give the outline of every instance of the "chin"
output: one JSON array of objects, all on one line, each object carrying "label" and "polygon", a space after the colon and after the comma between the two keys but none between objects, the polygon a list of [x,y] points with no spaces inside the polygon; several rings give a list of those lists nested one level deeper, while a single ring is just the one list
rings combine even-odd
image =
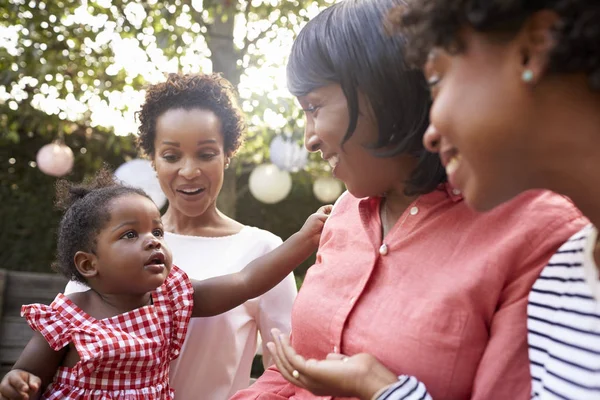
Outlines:
[{"label": "chin", "polygon": [[353,197],[357,198],[361,198],[374,197],[382,195],[382,192],[378,192],[374,191],[370,188],[362,187],[358,185],[354,185],[350,182],[343,182],[345,185],[347,190]]},{"label": "chin", "polygon": [[517,195],[509,195],[488,189],[484,188],[471,187],[463,190],[463,196],[469,207],[479,212],[487,212],[497,207],[516,196]]},{"label": "chin", "polygon": [[201,204],[202,205],[194,206],[190,207],[189,205],[185,207],[176,207],[178,211],[187,217],[192,218],[201,216],[207,211],[208,207],[207,205]]}]

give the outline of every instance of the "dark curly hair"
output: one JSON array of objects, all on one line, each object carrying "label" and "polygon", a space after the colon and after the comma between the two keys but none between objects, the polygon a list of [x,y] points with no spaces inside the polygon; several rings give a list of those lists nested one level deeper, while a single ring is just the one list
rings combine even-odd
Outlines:
[{"label": "dark curly hair", "polygon": [[548,10],[555,11],[561,20],[554,29],[556,44],[549,56],[548,73],[573,73],[578,72],[588,74],[590,88],[600,91],[600,2],[585,0],[423,0],[407,0],[408,5],[397,9],[391,17],[392,22],[409,38],[410,45],[409,54],[411,61],[422,67],[430,50],[435,47],[440,47],[453,52],[459,52],[463,49],[458,36],[459,29],[466,25],[482,33],[495,34],[500,38],[516,34],[531,15],[539,11]]},{"label": "dark curly hair", "polygon": [[224,150],[226,154],[233,155],[241,145],[243,135],[246,130],[246,124],[241,110],[237,104],[235,90],[230,82],[218,74],[169,74],[166,82],[149,86],[146,93],[145,102],[136,114],[140,122],[138,143],[146,155],[152,158],[154,154],[156,131],[156,120],[167,111],[173,109],[184,109],[188,110],[198,108],[212,111],[219,119],[221,123],[224,142]]},{"label": "dark curly hair", "polygon": [[65,180],[59,180],[56,185],[56,207],[65,211],[60,223],[58,231],[57,260],[52,266],[54,270],[71,280],[87,284],[84,277],[78,271],[74,262],[74,256],[78,251],[95,252],[97,235],[110,219],[109,204],[112,200],[125,195],[136,194],[151,199],[145,192],[139,189],[118,184],[114,179],[112,173],[108,168],[103,167],[92,180],[86,183],[77,185]]}]

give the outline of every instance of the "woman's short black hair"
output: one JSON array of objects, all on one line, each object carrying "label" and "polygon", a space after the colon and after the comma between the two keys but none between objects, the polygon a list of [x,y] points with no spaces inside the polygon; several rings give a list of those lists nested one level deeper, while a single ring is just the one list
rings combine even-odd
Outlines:
[{"label": "woman's short black hair", "polygon": [[350,120],[344,142],[352,136],[356,128],[359,113],[358,104],[358,92],[362,93],[368,100],[377,120],[379,131],[378,139],[373,148],[375,154],[385,157],[406,153],[412,154],[419,158],[419,164],[407,182],[406,192],[411,195],[429,192],[446,180],[438,155],[426,152],[422,143],[423,135],[429,124],[430,95],[423,73],[408,67],[404,57],[405,38],[400,35],[391,35],[386,27],[387,17],[392,9],[402,4],[401,0],[345,0],[326,9],[308,23],[299,34],[293,45],[287,68],[288,89],[294,96],[303,96],[316,89],[334,83],[340,85],[347,99]]},{"label": "woman's short black hair", "polygon": [[134,194],[150,198],[143,190],[118,184],[114,179],[112,172],[104,166],[89,183],[76,185],[66,180],[58,180],[56,187],[56,207],[64,211],[58,230],[57,262],[53,264],[53,268],[68,279],[87,284],[85,279],[76,268],[74,261],[75,254],[79,251],[91,252],[95,251],[97,236],[110,218],[109,202],[122,196]]},{"label": "woman's short black hair", "polygon": [[600,2],[585,0],[491,0],[483,1],[461,0],[408,0],[408,6],[398,9],[393,19],[398,29],[406,35],[410,42],[408,53],[412,62],[421,67],[432,47],[440,47],[456,53],[463,49],[458,30],[467,25],[479,32],[494,35],[498,38],[511,37],[519,32],[526,20],[537,11],[548,10],[556,12],[560,20],[554,30],[556,44],[549,56],[548,73],[585,73],[588,77],[590,87],[595,90],[600,90]]},{"label": "woman's short black hair", "polygon": [[153,158],[155,146],[156,126],[157,119],[168,110],[175,109],[183,109],[188,110],[197,108],[211,111],[219,118],[224,141],[224,150],[227,155],[233,155],[239,148],[246,130],[246,123],[242,112],[237,102],[235,89],[229,81],[217,74],[177,74],[171,73],[165,82],[149,86],[146,92],[145,101],[140,111],[136,113],[140,122],[138,143],[146,155]]}]

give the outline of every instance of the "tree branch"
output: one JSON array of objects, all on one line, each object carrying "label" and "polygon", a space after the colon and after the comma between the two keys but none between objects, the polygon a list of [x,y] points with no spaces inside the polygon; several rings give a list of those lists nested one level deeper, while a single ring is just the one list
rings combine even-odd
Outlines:
[{"label": "tree branch", "polygon": [[[246,27],[245,25],[246,30],[246,34],[248,31],[249,21],[249,15],[251,7],[251,0],[246,0],[246,6],[244,12]],[[248,39],[247,34],[244,38],[244,46],[242,50],[242,53],[244,53],[248,46]]]},{"label": "tree branch", "polygon": [[[262,31],[253,39],[251,40],[245,40],[245,45],[241,52],[242,53],[242,57],[246,55],[248,50],[249,46],[255,44],[260,40],[266,36],[266,34],[272,30],[272,28],[269,28]],[[273,26],[275,25],[270,25]]]},{"label": "tree branch", "polygon": [[[260,32],[254,39],[248,40],[247,34],[244,40],[244,46],[241,50],[241,56],[242,60],[247,53],[249,46],[255,44],[260,40],[265,37],[268,32],[272,30],[272,27]],[[248,32],[249,20],[249,15],[251,8],[251,0],[246,0],[246,7],[244,11],[246,22],[246,32]]]}]

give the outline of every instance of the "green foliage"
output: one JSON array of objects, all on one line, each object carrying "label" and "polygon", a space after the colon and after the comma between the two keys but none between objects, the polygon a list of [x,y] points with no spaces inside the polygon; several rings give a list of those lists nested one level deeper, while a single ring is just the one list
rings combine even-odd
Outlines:
[{"label": "green foliage", "polygon": [[[240,87],[241,101],[250,121],[250,132],[236,162],[237,183],[237,217],[241,222],[267,229],[284,238],[294,232],[317,206],[311,192],[311,175],[323,173],[323,164],[313,156],[305,171],[294,174],[294,188],[289,198],[274,206],[259,204],[247,191],[247,177],[254,165],[268,160],[268,145],[276,134],[291,135],[301,142],[302,127],[298,125],[299,110],[290,97],[275,94],[271,72],[282,60],[274,60],[262,50],[272,43],[286,47],[305,21],[329,0],[87,0],[14,0],[0,4],[0,202],[1,238],[5,240],[2,250],[2,268],[45,271],[54,257],[55,231],[59,215],[53,210],[54,180],[30,165],[40,147],[60,137],[75,151],[76,161],[74,171],[68,178],[77,181],[95,172],[105,160],[114,167],[137,155],[134,145],[133,129],[123,128],[123,123],[136,109],[135,97],[147,83],[162,80],[165,70],[159,66],[171,62],[169,69],[195,73],[211,66]],[[249,71],[260,69],[268,84],[258,90],[248,90]],[[286,123],[270,126],[266,117],[269,112],[281,116]],[[124,69],[123,58],[136,60],[130,69]],[[123,54],[123,42],[130,53]],[[114,131],[130,135],[117,136]]]},{"label": "green foliage", "polygon": [[[32,132],[17,129],[13,133],[18,136],[18,143],[6,136],[0,138],[0,217],[0,239],[6,244],[0,248],[0,268],[27,271],[49,272],[51,263],[54,259],[56,240],[56,230],[61,214],[53,208],[55,179],[42,173],[35,165],[36,152],[50,140]],[[67,178],[78,181],[94,173],[105,163],[115,167],[136,155],[135,137],[117,137],[104,132],[88,128],[76,130],[65,137],[65,142],[75,153],[75,165],[73,171]],[[2,122],[12,125],[9,115],[4,114]]]},{"label": "green foliage", "polygon": [[[0,268],[44,272],[49,272],[51,263],[54,259],[56,240],[56,230],[61,214],[54,209],[54,186],[57,179],[44,174],[33,164],[37,152],[48,140],[28,132],[18,131],[19,140],[17,144],[5,138],[0,139],[0,221],[0,239],[4,244],[0,249]],[[293,173],[293,189],[286,199],[276,205],[266,205],[253,198],[247,188],[249,173],[242,173],[238,179],[239,195],[237,200],[238,220],[243,223],[265,229],[285,239],[298,230],[309,216],[322,204],[312,195],[312,177],[307,171]],[[119,137],[100,132],[79,129],[65,137],[66,144],[72,148],[75,154],[75,166],[72,173],[65,178],[75,181],[80,181],[96,172],[104,162],[115,167],[136,156],[135,136]],[[299,285],[306,270],[314,261],[314,256],[298,269],[296,274]]]}]

